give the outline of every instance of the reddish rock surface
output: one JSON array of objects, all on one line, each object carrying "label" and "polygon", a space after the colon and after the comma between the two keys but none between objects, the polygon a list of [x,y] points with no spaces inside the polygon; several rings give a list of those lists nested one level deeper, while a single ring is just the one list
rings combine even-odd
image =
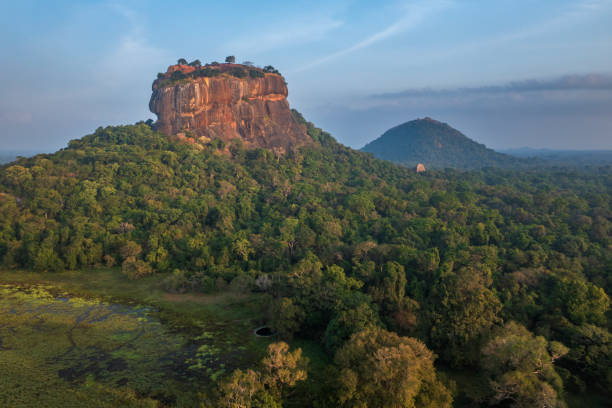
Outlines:
[{"label": "reddish rock surface", "polygon": [[[149,104],[150,110],[158,116],[155,128],[169,135],[191,132],[202,141],[218,138],[227,141],[240,138],[246,147],[265,147],[281,153],[313,142],[306,132],[305,127],[299,124],[291,113],[287,97],[288,91],[283,77],[277,74],[267,73],[262,77],[253,78],[249,76],[241,79],[225,73],[217,76],[192,78],[168,84],[169,73],[180,71],[187,74],[193,71],[193,67],[182,65],[170,67],[164,77],[153,82],[153,93]],[[219,68],[222,72],[230,66],[237,67],[232,63]]]}]

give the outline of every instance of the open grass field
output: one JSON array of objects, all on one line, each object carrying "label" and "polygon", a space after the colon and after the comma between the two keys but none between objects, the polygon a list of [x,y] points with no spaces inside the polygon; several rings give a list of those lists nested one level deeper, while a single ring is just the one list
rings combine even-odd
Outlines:
[{"label": "open grass field", "polygon": [[250,366],[261,358],[269,340],[255,337],[252,331],[261,321],[262,297],[235,293],[171,295],[160,290],[160,278],[156,276],[137,281],[128,281],[118,270],[93,270],[52,274],[41,274],[26,272],[0,272],[0,406],[13,407],[117,407],[161,407],[165,406],[192,407],[199,406],[200,393],[209,392],[216,379],[238,367]]}]

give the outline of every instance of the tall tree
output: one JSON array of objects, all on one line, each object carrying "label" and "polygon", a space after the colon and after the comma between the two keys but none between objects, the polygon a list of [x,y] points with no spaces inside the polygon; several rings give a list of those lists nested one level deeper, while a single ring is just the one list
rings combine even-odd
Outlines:
[{"label": "tall tree", "polygon": [[433,364],[434,358],[433,353],[420,341],[414,338],[402,337],[379,328],[371,328],[355,334],[336,354],[335,361],[340,370],[338,381],[338,400],[341,406],[369,408],[382,407],[450,407],[452,403],[452,395],[437,378]]},{"label": "tall tree", "polygon": [[477,356],[479,339],[499,320],[498,316],[502,305],[494,292],[490,289],[491,281],[490,271],[481,266],[471,267],[462,267],[456,272],[449,272],[442,276],[435,285],[426,312],[425,324],[429,326],[429,335],[434,349],[447,361],[456,366],[460,366],[474,362]]},{"label": "tall tree", "polygon": [[513,407],[521,408],[525,407],[544,408],[562,406],[562,380],[556,372],[553,365],[555,360],[566,354],[568,350],[565,346],[557,342],[548,343],[544,337],[532,335],[525,327],[514,322],[509,322],[502,328],[496,331],[494,337],[482,348],[482,367],[490,377],[490,384],[492,392],[491,403],[508,403]]}]

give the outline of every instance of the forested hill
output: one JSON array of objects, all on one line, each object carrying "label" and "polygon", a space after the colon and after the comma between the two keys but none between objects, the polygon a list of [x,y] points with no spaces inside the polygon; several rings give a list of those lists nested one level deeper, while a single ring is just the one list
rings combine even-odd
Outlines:
[{"label": "forested hill", "polygon": [[18,157],[28,157],[33,156],[39,152],[31,151],[4,151],[0,150],[0,165],[13,161]]},{"label": "forested hill", "polygon": [[365,145],[361,150],[372,153],[376,157],[394,162],[409,167],[413,167],[422,162],[426,168],[432,168],[479,169],[487,167],[512,167],[524,164],[524,160],[499,153],[470,139],[457,130],[446,124],[429,118],[410,121],[390,129],[377,139]]},{"label": "forested hill", "polygon": [[526,147],[522,148],[504,150],[503,153],[520,158],[528,158],[539,161],[540,165],[561,166],[601,166],[612,165],[612,150],[564,150],[542,149],[536,149]]},{"label": "forested hill", "polygon": [[[166,290],[213,292],[230,285],[271,294],[269,322],[282,339],[300,338],[323,343],[330,367],[320,369],[320,383],[272,395],[287,406],[380,406],[450,407],[451,393],[470,404],[520,402],[520,406],[561,406],[567,392],[583,395],[592,388],[608,394],[612,388],[612,347],[608,295],[612,290],[612,174],[611,169],[509,171],[497,169],[476,172],[434,171],[421,174],[343,146],[295,113],[315,143],[277,156],[269,149],[245,149],[241,143],[226,145],[218,139],[201,146],[172,140],[146,124],[101,128],[56,153],[24,158],[0,167],[0,265],[4,268],[58,271],[104,265],[119,267],[132,280],[154,273],[166,274]],[[437,377],[432,364],[435,355],[446,364],[477,375],[478,389],[455,387]],[[392,353],[401,365],[385,366],[380,353]]]}]

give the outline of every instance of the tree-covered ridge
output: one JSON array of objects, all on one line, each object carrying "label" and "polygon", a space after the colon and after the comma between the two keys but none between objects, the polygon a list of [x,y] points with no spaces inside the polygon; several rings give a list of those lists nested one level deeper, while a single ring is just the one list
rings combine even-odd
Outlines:
[{"label": "tree-covered ridge", "polygon": [[[293,336],[321,340],[330,356],[335,356],[333,381],[315,398],[324,406],[371,406],[376,398],[392,398],[376,387],[379,378],[351,362],[384,357],[387,352],[411,361],[420,356],[414,366],[396,366],[397,381],[410,381],[401,403],[427,407],[448,403],[448,391],[431,372],[432,357],[415,336],[449,365],[481,370],[487,376],[488,392],[473,399],[520,406],[549,406],[563,400],[563,388],[583,393],[588,383],[605,392],[612,388],[609,296],[612,289],[612,170],[608,167],[595,170],[535,169],[521,171],[493,170],[463,173],[452,171],[419,173],[341,146],[331,136],[306,122],[309,135],[320,143],[279,157],[264,149],[245,150],[238,142],[226,147],[214,141],[202,150],[171,140],[143,124],[101,128],[56,153],[19,160],[0,169],[0,259],[3,267],[54,271],[100,265],[119,265],[131,279],[155,272],[168,273],[167,289],[213,291],[230,283],[270,294],[270,321],[285,340]],[[534,353],[516,357],[499,344],[533,345]],[[540,360],[556,355],[554,364],[538,365]]]},{"label": "tree-covered ridge", "polygon": [[390,129],[377,139],[365,145],[362,150],[373,154],[377,157],[409,167],[413,167],[422,162],[426,168],[434,168],[479,169],[487,167],[507,167],[524,165],[524,160],[500,153],[472,140],[448,125],[429,118],[410,121]]},{"label": "tree-covered ridge", "polygon": [[215,77],[225,75],[232,76],[238,78],[263,78],[267,74],[275,74],[282,77],[279,71],[270,65],[262,67],[255,66],[252,62],[246,61],[241,64],[236,64],[234,56],[227,56],[223,65],[215,61],[202,65],[199,59],[193,61],[188,63],[184,58],[180,58],[175,65],[171,65],[166,72],[157,74],[157,80],[154,82],[153,87],[162,87],[171,86],[191,79]]}]

